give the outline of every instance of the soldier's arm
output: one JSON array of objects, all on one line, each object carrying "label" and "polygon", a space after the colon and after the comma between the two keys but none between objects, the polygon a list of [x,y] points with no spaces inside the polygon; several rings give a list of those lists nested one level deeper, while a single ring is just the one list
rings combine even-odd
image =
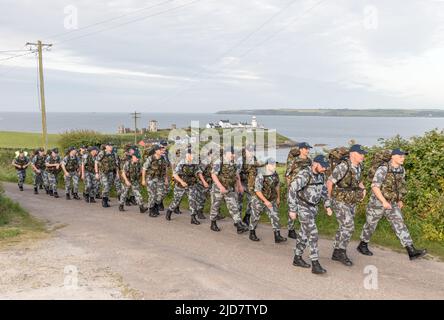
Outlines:
[{"label": "soldier's arm", "polygon": [[131,185],[131,184],[126,175],[125,170],[122,170],[121,175],[124,181],[127,186]]},{"label": "soldier's arm", "polygon": [[15,159],[14,159],[11,164],[13,164],[11,165],[17,168],[17,169],[21,169],[21,167],[15,163]]},{"label": "soldier's arm", "polygon": [[379,167],[376,171],[372,181],[371,187],[373,192],[378,200],[382,203],[384,207],[388,207],[388,203],[384,196],[383,195],[381,189],[382,184],[384,181],[386,177],[387,173],[387,167],[383,166],[385,167]]},{"label": "soldier's arm", "polygon": [[62,169],[65,175],[69,175],[69,174],[66,170],[65,164],[65,160],[64,160],[60,163],[62,168]]}]

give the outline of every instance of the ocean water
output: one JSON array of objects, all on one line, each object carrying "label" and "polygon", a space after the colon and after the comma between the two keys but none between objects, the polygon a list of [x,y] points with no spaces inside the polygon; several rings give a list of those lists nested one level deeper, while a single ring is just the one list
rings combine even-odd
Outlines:
[{"label": "ocean water", "polygon": [[[406,138],[424,133],[435,128],[444,129],[444,118],[383,118],[361,117],[334,117],[262,116],[258,115],[257,120],[259,124],[263,124],[266,128],[273,129],[295,141],[306,141],[312,144],[324,144],[330,147],[345,145],[352,139],[363,145],[376,145],[379,138],[389,138],[398,134]],[[48,133],[58,133],[74,129],[91,129],[105,133],[116,133],[119,125],[132,128],[134,125],[130,113],[56,113],[48,112],[47,117]],[[173,123],[179,128],[190,126],[192,121],[199,121],[200,126],[204,127],[209,122],[216,122],[222,119],[226,119],[232,122],[251,121],[251,116],[245,115],[198,113],[142,113],[137,127],[148,127],[149,120],[158,120],[160,128],[170,128]],[[37,132],[41,131],[41,119],[39,113],[26,113],[0,112],[0,131],[16,131]],[[287,150],[279,150],[277,157],[280,162],[286,155]]]}]

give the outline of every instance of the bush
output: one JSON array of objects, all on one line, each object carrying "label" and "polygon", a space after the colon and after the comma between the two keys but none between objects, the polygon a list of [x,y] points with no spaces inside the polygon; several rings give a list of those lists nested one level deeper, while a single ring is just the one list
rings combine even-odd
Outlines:
[{"label": "bush", "polygon": [[87,130],[75,130],[73,131],[69,131],[62,133],[59,142],[59,144],[62,149],[61,151],[62,153],[72,146],[78,148],[83,145],[90,146],[100,146],[100,145],[110,141],[115,143],[114,137],[110,135],[106,135],[95,131]]}]

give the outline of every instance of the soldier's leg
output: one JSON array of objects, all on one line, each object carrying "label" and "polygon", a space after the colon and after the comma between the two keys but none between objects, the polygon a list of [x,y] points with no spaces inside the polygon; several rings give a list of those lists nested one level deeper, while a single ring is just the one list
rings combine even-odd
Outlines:
[{"label": "soldier's leg", "polygon": [[55,175],[52,173],[48,173],[48,177],[49,187],[52,192],[57,192],[57,183]]},{"label": "soldier's leg", "polygon": [[65,188],[65,192],[67,195],[70,194],[71,180],[71,175],[69,174],[68,176],[64,175],[64,182]]},{"label": "soldier's leg", "polygon": [[251,216],[251,209],[252,211],[251,206],[252,196],[250,192],[248,191],[245,192],[246,196],[247,205],[246,208],[246,215]]},{"label": "soldier's leg", "polygon": [[[289,215],[289,212],[287,212],[287,227],[289,232],[294,231],[295,229],[295,224],[294,220],[291,219]],[[290,198],[289,192],[288,190],[287,197],[287,203],[289,198]],[[289,207],[290,207],[289,203],[288,206]]]},{"label": "soldier's leg", "polygon": [[259,221],[261,214],[262,213],[264,209],[264,205],[261,200],[260,200],[256,197],[252,197],[251,204],[251,210],[252,212],[250,217],[249,226],[249,230],[255,230]]},{"label": "soldier's leg", "polygon": [[411,246],[413,245],[413,241],[411,237],[408,229],[404,221],[401,210],[397,205],[392,204],[393,209],[389,210],[385,210],[384,214],[391,226],[396,235],[400,241],[403,247]]},{"label": "soldier's leg", "polygon": [[17,173],[18,185],[19,187],[23,187],[24,181],[24,170],[17,170],[16,173]]},{"label": "soldier's leg", "polygon": [[189,204],[190,214],[193,215],[197,214],[197,206],[198,208],[197,200],[197,196],[198,190],[195,184],[194,186],[190,186],[188,189],[188,198]]},{"label": "soldier's leg", "polygon": [[147,185],[148,201],[147,206],[148,204],[148,208],[153,208],[155,204],[156,191],[157,185],[156,180],[152,179],[147,181]]},{"label": "soldier's leg", "polygon": [[205,188],[199,183],[195,185],[196,193],[196,203],[197,211],[203,210],[205,202],[206,197],[205,196]]},{"label": "soldier's leg", "polygon": [[92,186],[92,178],[90,173],[89,172],[85,172],[85,178],[84,182],[85,188],[85,194],[89,195],[90,197],[94,197],[94,195],[92,195],[93,190],[92,192],[93,187]]},{"label": "soldier's leg", "polygon": [[162,178],[158,180],[156,192],[156,196],[155,200],[158,205],[162,202],[165,194],[166,187],[164,178]]},{"label": "soldier's leg", "polygon": [[142,206],[143,204],[143,198],[140,191],[140,185],[138,184],[133,184],[132,187],[132,193],[135,198],[137,205]]},{"label": "soldier's leg", "polygon": [[37,188],[38,186],[38,181],[39,183],[38,178],[39,174],[33,171],[33,184],[34,188]]},{"label": "soldier's leg", "polygon": [[279,210],[277,204],[274,200],[272,203],[272,205],[273,205],[271,209],[267,207],[265,207],[265,210],[270,220],[272,227],[274,231],[280,231],[279,212],[278,214]]},{"label": "soldier's leg", "polygon": [[216,218],[219,212],[222,202],[223,199],[223,195],[217,190],[213,189],[210,195],[211,197],[210,221],[216,221]]},{"label": "soldier's leg", "polygon": [[301,206],[298,209],[298,218],[300,222],[300,230],[297,236],[296,242],[295,255],[301,256],[306,247],[308,243],[310,250],[309,258],[314,261],[319,259],[318,238],[318,230],[315,221],[316,213],[316,209],[305,208]]},{"label": "soldier's leg", "polygon": [[223,195],[227,208],[234,221],[236,224],[241,222],[240,212],[239,211],[237,194],[235,191],[231,191]]},{"label": "soldier's leg", "polygon": [[174,211],[180,204],[182,198],[185,193],[186,190],[178,185],[179,184],[175,184],[173,196],[173,199],[169,206],[169,210]]},{"label": "soldier's leg", "polygon": [[118,199],[120,195],[121,194],[123,189],[123,185],[118,174],[117,173],[113,173],[113,184],[114,184]]},{"label": "soldier's leg", "polygon": [[109,174],[103,173],[102,173],[100,177],[100,180],[102,188],[102,197],[106,197],[107,198],[109,197],[110,187],[110,182],[108,181],[109,177]]},{"label": "soldier's leg", "polygon": [[354,231],[354,220],[355,206],[339,202],[334,202],[334,209],[335,213],[339,226],[338,230],[336,234],[334,246],[335,249],[341,249],[346,250],[349,243],[352,235]]},{"label": "soldier's leg", "polygon": [[360,237],[361,241],[368,243],[370,241],[371,237],[376,229],[377,225],[381,218],[383,217],[384,211],[383,207],[375,207],[370,204],[367,206],[366,215],[366,221],[363,227]]},{"label": "soldier's leg", "polygon": [[73,191],[74,194],[78,194],[79,188],[79,177],[78,173],[73,173],[72,175]]},{"label": "soldier's leg", "polygon": [[125,201],[130,189],[130,187],[129,187],[125,184],[123,187],[121,194],[120,192],[119,203],[120,205],[124,205],[125,203]]},{"label": "soldier's leg", "polygon": [[49,189],[48,175],[47,171],[43,170],[42,171],[42,176],[43,182],[45,189]]}]

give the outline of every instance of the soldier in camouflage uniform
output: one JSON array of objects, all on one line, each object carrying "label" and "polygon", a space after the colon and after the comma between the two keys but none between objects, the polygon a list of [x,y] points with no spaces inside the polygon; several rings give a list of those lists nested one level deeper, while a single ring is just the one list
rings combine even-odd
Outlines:
[{"label": "soldier in camouflage uniform", "polygon": [[255,150],[254,146],[248,146],[243,148],[240,166],[240,180],[243,187],[244,192],[238,194],[239,211],[242,217],[243,201],[245,194],[247,204],[244,219],[243,217],[243,222],[248,225],[250,220],[251,214],[252,209],[251,208],[252,194],[254,194],[254,190],[249,190],[254,188],[254,182],[256,177],[258,164],[257,160],[254,154]]},{"label": "soldier in camouflage uniform", "polygon": [[[285,175],[288,188],[294,180],[299,171],[304,168],[311,166],[311,160],[309,157],[310,150],[313,147],[306,142],[301,142],[294,148],[290,150],[287,158],[287,162]],[[288,215],[288,220],[287,224],[288,228],[288,237],[291,238],[296,239],[296,233],[294,224],[294,220]],[[287,203],[290,196],[287,193]]]},{"label": "soldier in camouflage uniform", "polygon": [[276,162],[271,158],[266,160],[265,167],[261,168],[257,174],[255,180],[254,188],[251,202],[252,214],[249,223],[250,236],[248,237],[253,241],[258,241],[260,240],[256,235],[255,231],[261,215],[264,210],[265,210],[270,219],[273,228],[275,243],[280,243],[288,240],[280,235],[279,209],[280,201],[280,185],[279,176],[276,171]]},{"label": "soldier in camouflage uniform", "polygon": [[[162,156],[167,164],[169,169],[171,166],[171,170],[174,170],[170,162],[167,149],[168,144],[166,140],[161,140],[159,144],[162,149],[163,149],[162,154]],[[158,206],[158,210],[160,211],[164,211],[165,209],[164,205],[164,201],[169,192],[170,188],[170,184],[168,180],[168,185],[164,188],[162,198]],[[169,175],[167,172],[167,177],[169,181]],[[176,213],[178,209],[179,211],[179,205],[176,209]]]},{"label": "soldier in camouflage uniform", "polygon": [[84,196],[86,202],[91,203],[96,203],[95,198],[98,194],[98,186],[99,182],[96,177],[95,167],[95,163],[98,152],[99,151],[97,147],[90,147],[86,153],[82,157],[82,166],[81,170],[82,174],[82,180],[84,181],[85,189]]},{"label": "soldier in camouflage uniform", "polygon": [[412,260],[426,255],[426,249],[418,250],[413,246],[413,241],[406,225],[401,211],[404,205],[404,198],[407,193],[405,178],[405,170],[403,166],[407,152],[395,148],[391,153],[391,161],[381,165],[376,171],[371,183],[372,193],[367,207],[366,220],[361,235],[361,241],[357,249],[362,254],[370,256],[374,254],[368,249],[368,243],[377,226],[380,219],[385,216],[391,225],[393,230],[400,241],[402,246],[406,248],[408,254],[411,261]]},{"label": "soldier in camouflage uniform", "polygon": [[58,175],[61,169],[60,165],[61,159],[58,153],[58,149],[56,148],[52,150],[50,154],[46,159],[45,163],[48,180],[49,186],[49,194],[50,196],[54,196],[54,198],[59,198],[59,196],[57,190],[57,181]]},{"label": "soldier in camouflage uniform", "polygon": [[143,165],[142,174],[142,185],[147,187],[148,199],[149,217],[156,217],[160,214],[159,211],[159,205],[162,200],[165,190],[168,185],[168,181],[167,172],[168,164],[163,156],[162,156],[165,151],[164,149],[157,145],[153,147],[154,154],[148,157]]},{"label": "soldier in camouflage uniform", "polygon": [[95,160],[95,165],[96,179],[101,181],[102,187],[102,207],[106,208],[110,207],[109,203],[109,194],[111,189],[113,185],[115,185],[118,196],[121,194],[120,186],[116,184],[116,175],[118,168],[118,164],[116,159],[116,155],[113,151],[112,143],[107,143],[105,146],[105,150],[100,151]]},{"label": "soldier in camouflage uniform", "polygon": [[30,164],[29,158],[27,156],[27,152],[23,151],[24,150],[20,150],[16,152],[16,156],[13,160],[11,165],[15,167],[18,180],[18,186],[20,191],[23,191],[23,185],[25,181],[26,177],[26,170],[27,168]]},{"label": "soldier in camouflage uniform", "polygon": [[327,183],[329,195],[332,199],[331,205],[336,217],[339,227],[335,237],[334,248],[332,259],[340,262],[347,266],[352,266],[353,264],[346,254],[346,250],[354,231],[354,220],[357,204],[365,198],[365,188],[363,182],[362,163],[367,152],[361,146],[356,144],[349,149],[349,157],[340,162],[333,170],[332,174],[329,178]]},{"label": "soldier in camouflage uniform", "polygon": [[185,159],[181,160],[176,167],[174,171],[173,176],[176,182],[175,186],[173,199],[166,213],[166,219],[171,221],[171,215],[175,208],[179,205],[181,200],[185,193],[187,192],[191,217],[191,224],[199,225],[201,223],[196,219],[198,203],[197,201],[198,195],[197,185],[200,183],[205,184],[207,188],[209,186],[204,179],[199,164],[193,162],[193,155],[190,148],[187,152]]},{"label": "soldier in camouflage uniform", "polygon": [[248,231],[248,226],[243,223],[240,216],[237,198],[237,192],[244,192],[240,180],[238,166],[234,159],[235,155],[232,147],[226,147],[222,158],[215,161],[212,168],[212,178],[213,182],[211,198],[211,209],[210,214],[211,226],[211,230],[216,231],[220,231],[219,227],[217,226],[216,219],[223,200],[225,201],[228,210],[234,221],[238,234]]},{"label": "soldier in camouflage uniform", "polygon": [[300,223],[300,230],[298,231],[296,239],[295,254],[292,265],[309,269],[310,265],[303,260],[302,255],[308,243],[310,254],[309,256],[312,262],[312,272],[315,274],[322,274],[327,271],[321,267],[319,262],[318,237],[318,230],[316,224],[316,219],[320,202],[323,201],[327,211],[327,215],[332,216],[326,183],[325,172],[330,165],[323,155],[319,155],[315,157],[311,166],[301,169],[291,183],[289,187],[289,214],[292,219],[298,218]]},{"label": "soldier in camouflage uniform", "polygon": [[[68,148],[68,154],[64,158],[61,163],[61,167],[63,171],[64,175],[65,188],[66,200],[71,200],[70,192],[72,191],[72,195],[75,200],[80,200],[78,195],[79,183],[79,179],[81,167],[81,160],[77,154],[77,150],[73,147]],[[72,190],[71,187],[71,182],[72,184]]]},{"label": "soldier in camouflage uniform", "polygon": [[140,213],[144,213],[148,210],[143,204],[143,199],[140,190],[140,183],[142,171],[142,165],[140,162],[141,155],[137,150],[133,149],[134,153],[133,152],[131,156],[131,160],[125,161],[122,171],[122,176],[124,183],[123,191],[120,196],[119,205],[119,211],[124,211],[124,205],[127,199],[127,196],[130,190],[131,190],[134,196],[136,202],[139,207]]},{"label": "soldier in camouflage uniform", "polygon": [[31,160],[31,165],[33,172],[33,174],[34,194],[38,194],[38,190],[39,186],[43,185],[47,193],[49,192],[46,174],[45,173],[45,154],[43,149],[41,148],[40,148],[36,150],[34,155]]},{"label": "soldier in camouflage uniform", "polygon": [[199,165],[205,184],[201,181],[196,185],[197,191],[197,213],[199,219],[206,219],[206,218],[203,212],[206,200],[210,195],[210,189],[212,185],[211,173],[212,169],[212,155],[213,153],[211,149],[206,157],[200,157]]}]

